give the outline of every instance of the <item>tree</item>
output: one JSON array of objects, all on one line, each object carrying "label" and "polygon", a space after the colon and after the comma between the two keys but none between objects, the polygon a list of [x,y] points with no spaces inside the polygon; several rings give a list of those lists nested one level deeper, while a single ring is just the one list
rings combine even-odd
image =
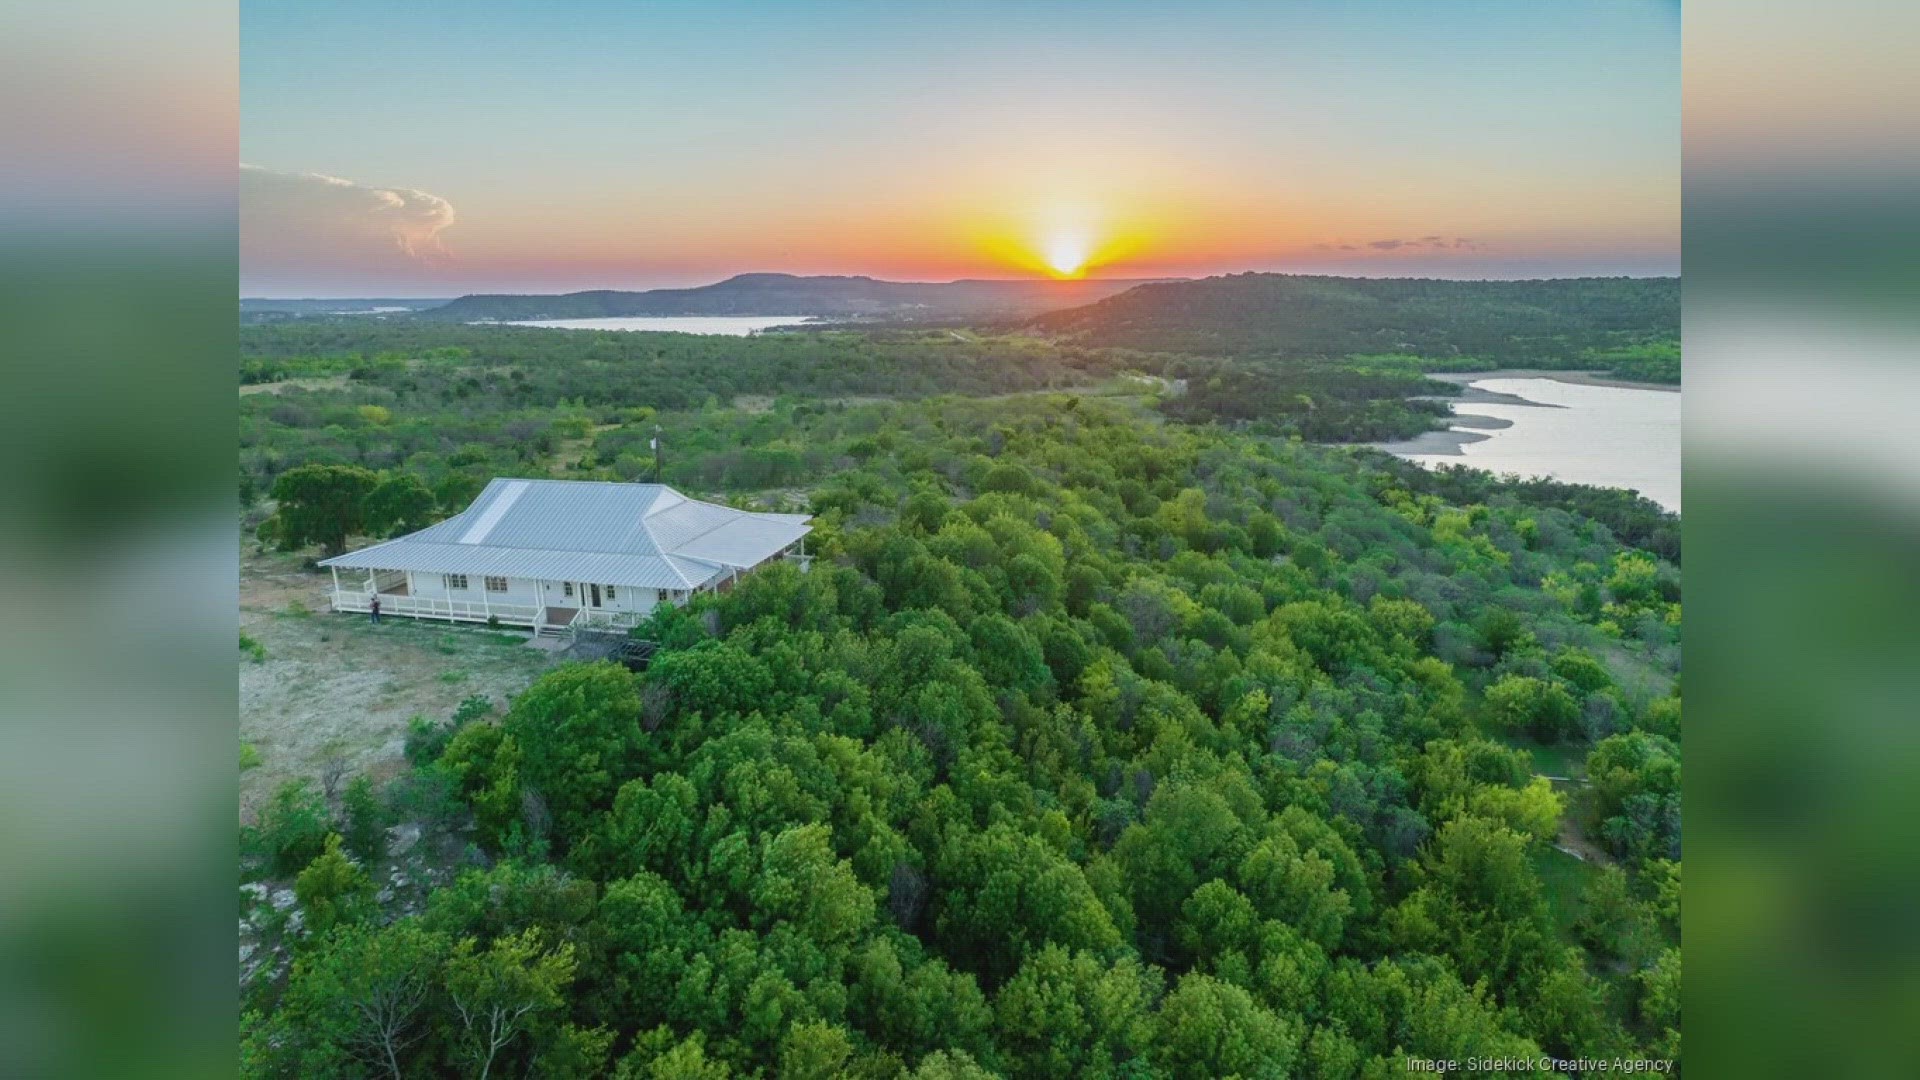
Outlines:
[{"label": "tree", "polygon": [[292,1021],[291,1026],[311,1060],[324,1060],[328,1051],[337,1047],[399,1080],[408,1072],[402,1065],[409,1049],[428,1033],[423,1014],[435,987],[449,945],[443,936],[426,932],[413,920],[404,920],[382,929],[340,926],[294,963],[283,1008]]},{"label": "tree", "polygon": [[1523,979],[1546,965],[1551,933],[1540,884],[1530,864],[1526,837],[1489,820],[1468,815],[1446,822],[1423,852],[1415,870],[1416,889],[1386,916],[1390,934],[1402,949],[1453,956],[1463,981],[1487,979],[1502,993],[1512,993]]},{"label": "tree", "polygon": [[269,871],[276,874],[294,873],[308,864],[324,850],[331,829],[324,797],[305,780],[295,779],[280,786],[257,814],[254,825],[242,830],[241,850],[265,860]]},{"label": "tree", "polygon": [[1051,941],[1076,950],[1104,951],[1120,944],[1120,934],[1079,868],[1043,840],[1001,824],[987,831],[948,838],[934,875],[942,897],[936,921],[936,937],[944,953],[996,984],[1011,975],[1028,953]]},{"label": "tree", "polygon": [[1610,737],[1599,743],[1587,758],[1587,771],[1596,794],[1594,815],[1600,820],[1600,832],[1615,853],[1634,859],[1657,858],[1678,859],[1680,855],[1680,794],[1682,769],[1679,747],[1664,737],[1636,731]]},{"label": "tree", "polygon": [[1679,1062],[1681,1040],[1681,988],[1682,956],[1678,946],[1664,951],[1653,964],[1635,975],[1641,987],[1639,1012],[1644,1021],[1663,1034],[1657,1046],[1658,1053]]},{"label": "tree", "polygon": [[342,837],[348,850],[364,863],[370,864],[383,858],[386,852],[388,812],[374,791],[371,779],[364,774],[348,783],[341,795]]},{"label": "tree", "polygon": [[845,1075],[845,1066],[854,1053],[854,1046],[846,1030],[839,1026],[819,1021],[809,1021],[794,1025],[781,1042],[779,1076],[784,1080],[830,1080]]},{"label": "tree", "polygon": [[1147,1052],[1153,1033],[1152,1003],[1160,994],[1159,972],[1128,956],[1108,965],[1091,952],[1074,952],[1053,943],[1030,955],[1015,976],[1001,990],[994,1001],[999,1040],[1015,1058],[1017,1075],[1072,1077],[1113,1077],[1125,1063]]},{"label": "tree", "polygon": [[321,934],[342,922],[357,921],[371,914],[372,884],[366,874],[346,856],[342,849],[342,838],[337,834],[328,834],[323,852],[297,875],[295,893],[306,916],[307,926],[311,933]]},{"label": "tree", "polygon": [[1173,1076],[1233,1076],[1279,1080],[1289,1076],[1301,1033],[1292,1023],[1258,1006],[1245,990],[1201,973],[1185,975],[1163,1004],[1158,1017],[1159,1036],[1155,1055],[1160,1066]]},{"label": "tree", "polygon": [[835,857],[828,828],[817,824],[786,829],[768,841],[761,856],[760,870],[751,888],[756,913],[766,920],[787,920],[810,939],[826,946],[851,944],[871,925],[875,914],[874,895],[859,882],[848,862]]},{"label": "tree", "polygon": [[293,550],[311,543],[321,544],[329,556],[343,551],[347,537],[365,532],[366,499],[379,482],[375,473],[359,466],[311,464],[289,469],[276,479],[271,492],[278,505],[272,530],[281,550]]},{"label": "tree", "polygon": [[1553,743],[1576,731],[1580,716],[1579,705],[1558,682],[1508,673],[1486,691],[1486,700],[1490,717],[1499,730],[1512,734],[1526,734],[1544,743]]},{"label": "tree", "polygon": [[539,792],[552,812],[556,835],[569,840],[587,833],[592,812],[610,802],[619,785],[635,771],[637,755],[644,737],[640,728],[641,701],[635,676],[617,663],[602,663],[563,666],[542,676],[515,700],[501,728],[520,748],[520,780]]},{"label": "tree", "polygon": [[523,1033],[541,1012],[556,1010],[564,1004],[563,993],[571,983],[575,972],[574,946],[567,942],[546,950],[539,930],[529,929],[518,934],[495,939],[485,951],[477,951],[474,939],[461,940],[446,963],[445,989],[460,1023],[459,1055],[475,1069],[478,1080],[486,1080],[499,1053]]},{"label": "tree", "polygon": [[366,496],[364,518],[367,530],[374,535],[389,536],[422,528],[431,522],[436,503],[433,493],[413,474],[404,472],[385,474]]}]

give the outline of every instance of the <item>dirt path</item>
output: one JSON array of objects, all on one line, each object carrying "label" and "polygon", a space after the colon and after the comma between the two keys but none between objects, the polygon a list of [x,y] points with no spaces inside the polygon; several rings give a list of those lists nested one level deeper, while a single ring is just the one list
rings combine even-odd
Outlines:
[{"label": "dirt path", "polygon": [[330,576],[304,569],[297,557],[259,551],[255,541],[244,539],[240,581],[240,632],[263,646],[266,659],[256,662],[244,652],[239,654],[240,740],[253,746],[261,763],[242,772],[240,786],[241,817],[248,820],[261,801],[286,779],[302,776],[317,780],[333,760],[344,762],[348,776],[368,771],[381,780],[401,769],[407,720],[416,715],[445,719],[464,698],[483,694],[501,706],[553,662],[550,654],[526,646],[526,632],[491,631],[483,627],[391,619],[376,628],[363,617],[334,614],[326,608]]},{"label": "dirt path", "polygon": [[344,375],[304,378],[298,378],[265,383],[241,384],[238,391],[240,396],[246,396],[265,393],[278,393],[286,389],[318,390],[323,389],[341,389],[348,385],[349,375]]}]

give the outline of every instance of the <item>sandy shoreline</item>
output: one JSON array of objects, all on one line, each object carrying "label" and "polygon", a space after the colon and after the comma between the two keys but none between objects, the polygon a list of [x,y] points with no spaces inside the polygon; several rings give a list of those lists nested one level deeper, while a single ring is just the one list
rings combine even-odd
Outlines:
[{"label": "sandy shoreline", "polygon": [[1683,389],[1679,385],[1624,379],[1612,376],[1602,371],[1583,370],[1518,369],[1500,369],[1491,371],[1469,372],[1427,372],[1429,378],[1465,385],[1475,381],[1500,378],[1542,378],[1578,385],[1589,385],[1679,393]]},{"label": "sandy shoreline", "polygon": [[1468,444],[1487,440],[1493,436],[1480,432],[1456,427],[1451,429],[1426,431],[1412,438],[1398,441],[1366,444],[1373,448],[1399,456],[1418,455],[1449,456],[1464,456],[1463,447]]}]

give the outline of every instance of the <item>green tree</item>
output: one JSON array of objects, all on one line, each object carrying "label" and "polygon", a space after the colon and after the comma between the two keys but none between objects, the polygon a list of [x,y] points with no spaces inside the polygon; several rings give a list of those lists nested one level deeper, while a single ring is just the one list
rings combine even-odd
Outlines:
[{"label": "green tree", "polygon": [[1558,682],[1508,673],[1488,689],[1485,696],[1490,718],[1497,729],[1510,734],[1527,735],[1544,743],[1554,743],[1575,732],[1579,719],[1579,705]]},{"label": "green tree", "polygon": [[811,940],[826,946],[851,944],[871,925],[876,908],[872,893],[861,885],[848,862],[837,858],[831,847],[830,831],[824,826],[815,824],[784,830],[766,843],[751,893],[757,915],[767,920],[787,920]]},{"label": "green tree", "polygon": [[1030,955],[1014,977],[1000,991],[995,1000],[996,1033],[1013,1058],[1016,1074],[1036,1076],[1113,1077],[1129,1062],[1148,1052],[1153,1032],[1152,1006],[1160,991],[1158,972],[1127,956],[1109,965],[1090,952],[1075,952],[1050,943]]},{"label": "green tree", "polygon": [[460,1027],[456,1053],[480,1080],[487,1079],[499,1054],[538,1020],[540,1014],[560,1009],[575,972],[574,948],[569,942],[547,949],[538,930],[530,929],[514,935],[495,939],[485,950],[478,950],[474,939],[461,940],[447,961],[444,979],[446,992]]},{"label": "green tree", "polygon": [[282,1011],[289,1021],[287,1031],[298,1074],[333,1073],[332,1062],[344,1053],[398,1080],[408,1075],[409,1050],[430,1033],[427,1014],[450,945],[443,936],[426,932],[412,919],[379,929],[341,925],[294,962]]},{"label": "green tree", "polygon": [[846,1065],[853,1056],[855,1048],[847,1031],[839,1026],[819,1021],[809,1021],[794,1025],[782,1041],[779,1058],[779,1076],[784,1080],[833,1080],[844,1075]]},{"label": "green tree", "polygon": [[522,782],[536,790],[549,808],[557,835],[569,840],[587,833],[593,812],[609,803],[620,785],[636,770],[643,736],[640,726],[641,700],[634,674],[618,664],[605,662],[559,667],[538,679],[514,701],[501,730],[517,744],[520,753],[519,774]]},{"label": "green tree", "polygon": [[1502,993],[1512,993],[1547,965],[1551,934],[1539,881],[1528,858],[1528,840],[1520,834],[1482,818],[1464,815],[1444,824],[1424,851],[1415,869],[1416,889],[1386,916],[1390,935],[1402,949],[1453,956],[1464,981],[1486,979]]},{"label": "green tree", "polygon": [[344,854],[340,835],[328,834],[323,852],[296,877],[295,893],[305,914],[308,929],[315,934],[324,933],[340,922],[360,921],[371,915],[373,887],[367,875]]},{"label": "green tree", "polygon": [[347,537],[365,532],[366,499],[379,481],[375,473],[359,466],[311,464],[289,469],[276,479],[271,492],[278,505],[273,521],[273,533],[281,550],[293,550],[311,543],[320,543],[329,555],[343,551]]},{"label": "green tree", "polygon": [[996,984],[1011,975],[1028,953],[1051,941],[1071,949],[1103,952],[1120,944],[1120,932],[1076,865],[1040,838],[1003,825],[984,832],[948,837],[934,876],[943,896],[934,925],[942,950]]},{"label": "green tree", "polygon": [[1158,1036],[1155,1056],[1159,1066],[1174,1076],[1233,1076],[1279,1080],[1290,1075],[1302,1032],[1291,1022],[1258,1006],[1245,990],[1203,974],[1187,974],[1165,1000],[1158,1015]]},{"label": "green tree", "polygon": [[342,836],[348,850],[364,863],[371,864],[385,857],[389,814],[374,790],[371,778],[363,774],[350,781],[341,793]]},{"label": "green tree", "polygon": [[369,533],[379,536],[389,536],[422,528],[430,524],[436,504],[433,493],[413,473],[397,472],[384,475],[365,497],[364,522]]},{"label": "green tree", "polygon": [[277,874],[295,873],[321,854],[332,831],[324,796],[304,780],[296,779],[281,785],[259,811],[254,824],[242,831],[242,851],[265,859],[268,871]]}]

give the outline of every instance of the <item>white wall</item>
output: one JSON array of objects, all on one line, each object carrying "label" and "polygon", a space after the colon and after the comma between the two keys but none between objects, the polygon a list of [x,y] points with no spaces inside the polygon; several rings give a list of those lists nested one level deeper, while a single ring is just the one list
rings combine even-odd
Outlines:
[{"label": "white wall", "polygon": [[508,592],[486,592],[484,575],[467,575],[467,588],[449,590],[444,586],[445,576],[439,573],[411,572],[410,577],[410,591],[416,596],[439,599],[449,599],[480,603],[535,606],[541,603],[536,582],[517,578],[508,578]]},{"label": "white wall", "polygon": [[[448,590],[444,584],[444,574],[413,571],[410,575],[410,593],[420,597],[503,604],[577,608],[589,605],[591,590],[584,587],[587,583],[575,583],[574,596],[566,597],[563,582],[509,577],[507,593],[485,592],[483,575],[468,575],[466,590]],[[656,606],[657,590],[615,585],[615,597],[610,603],[605,596],[606,586],[602,583],[602,604],[598,610],[617,610],[644,614]]]}]

